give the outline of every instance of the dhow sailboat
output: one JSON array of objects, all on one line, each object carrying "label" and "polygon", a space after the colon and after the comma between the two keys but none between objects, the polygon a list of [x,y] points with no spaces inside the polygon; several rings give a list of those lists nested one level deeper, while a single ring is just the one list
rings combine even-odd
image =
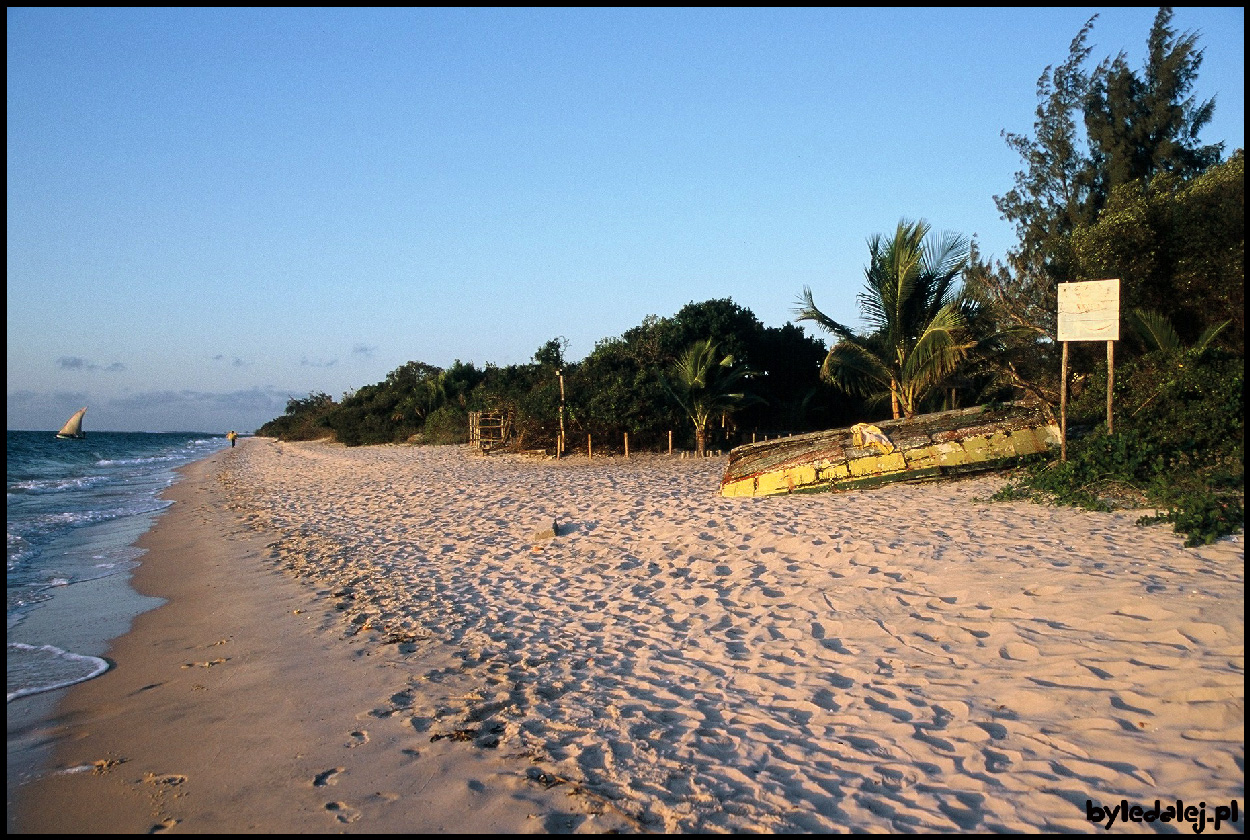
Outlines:
[{"label": "dhow sailboat", "polygon": [[73,414],[57,434],[56,437],[60,439],[80,439],[85,438],[85,434],[82,430],[82,420],[87,408],[83,407]]}]

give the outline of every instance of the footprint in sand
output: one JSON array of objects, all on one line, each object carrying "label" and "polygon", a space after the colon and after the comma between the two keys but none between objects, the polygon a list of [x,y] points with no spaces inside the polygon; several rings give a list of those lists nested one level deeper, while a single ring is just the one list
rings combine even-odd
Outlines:
[{"label": "footprint in sand", "polygon": [[313,784],[316,788],[336,784],[338,775],[344,772],[345,768],[340,767],[336,767],[318,774],[314,779]]},{"label": "footprint in sand", "polygon": [[176,774],[167,774],[159,775],[150,773],[146,773],[143,778],[143,781],[150,784],[158,784],[170,786],[176,786],[185,783],[187,779],[186,775]]},{"label": "footprint in sand", "polygon": [[169,818],[152,826],[147,833],[151,834],[164,833],[170,830],[180,822],[179,820],[173,818]]},{"label": "footprint in sand", "polygon": [[359,730],[349,733],[350,740],[345,746],[349,748],[357,747],[366,743],[369,741],[367,730]]},{"label": "footprint in sand", "polygon": [[202,662],[196,662],[183,664],[180,668],[185,669],[196,667],[201,667],[208,668],[219,664],[223,664],[230,660],[227,658],[219,658],[210,661]]},{"label": "footprint in sand", "polygon": [[325,810],[335,815],[336,820],[342,823],[351,823],[357,821],[361,816],[360,812],[353,808],[342,802],[328,802],[325,806]]},{"label": "footprint in sand", "polygon": [[1008,660],[1025,661],[1030,661],[1040,657],[1040,653],[1039,649],[1032,645],[1021,642],[1011,642],[1002,646],[999,652],[1001,657]]}]

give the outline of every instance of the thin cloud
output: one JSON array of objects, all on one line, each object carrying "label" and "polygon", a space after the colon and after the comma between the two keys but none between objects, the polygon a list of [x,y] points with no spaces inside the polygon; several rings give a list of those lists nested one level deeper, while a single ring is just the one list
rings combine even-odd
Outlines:
[{"label": "thin cloud", "polygon": [[204,392],[187,389],[181,390],[161,390],[144,392],[109,402],[112,407],[127,410],[148,409],[154,407],[177,406],[227,407],[242,410],[281,410],[285,405],[287,398],[286,394],[273,389],[256,387],[250,389],[227,392]]},{"label": "thin cloud", "polygon": [[92,371],[121,372],[126,370],[125,365],[119,362],[114,362],[107,365],[101,365],[80,357],[61,357],[57,360],[57,364],[61,369],[79,371],[83,370]]},{"label": "thin cloud", "polygon": [[377,348],[374,346],[370,346],[362,344],[357,344],[352,349],[352,354],[364,357],[365,358],[372,358]]},{"label": "thin cloud", "polygon": [[338,359],[324,360],[312,360],[306,357],[301,359],[300,365],[304,367],[327,368],[331,367],[337,364]]}]

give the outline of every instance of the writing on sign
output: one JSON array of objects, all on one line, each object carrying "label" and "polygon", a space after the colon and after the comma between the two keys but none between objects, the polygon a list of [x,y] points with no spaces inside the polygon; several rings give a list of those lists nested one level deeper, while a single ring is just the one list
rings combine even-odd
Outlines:
[{"label": "writing on sign", "polygon": [[1062,342],[1069,341],[1114,341],[1119,339],[1119,314],[1120,282],[1119,278],[1095,281],[1064,283],[1058,284],[1058,340]]}]

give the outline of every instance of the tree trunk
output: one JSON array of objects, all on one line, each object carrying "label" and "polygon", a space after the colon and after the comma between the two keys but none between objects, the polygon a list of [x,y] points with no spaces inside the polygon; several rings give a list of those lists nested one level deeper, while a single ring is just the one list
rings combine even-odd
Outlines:
[{"label": "tree trunk", "polygon": [[701,458],[705,455],[706,441],[706,431],[705,427],[698,426],[696,429],[696,455]]}]

